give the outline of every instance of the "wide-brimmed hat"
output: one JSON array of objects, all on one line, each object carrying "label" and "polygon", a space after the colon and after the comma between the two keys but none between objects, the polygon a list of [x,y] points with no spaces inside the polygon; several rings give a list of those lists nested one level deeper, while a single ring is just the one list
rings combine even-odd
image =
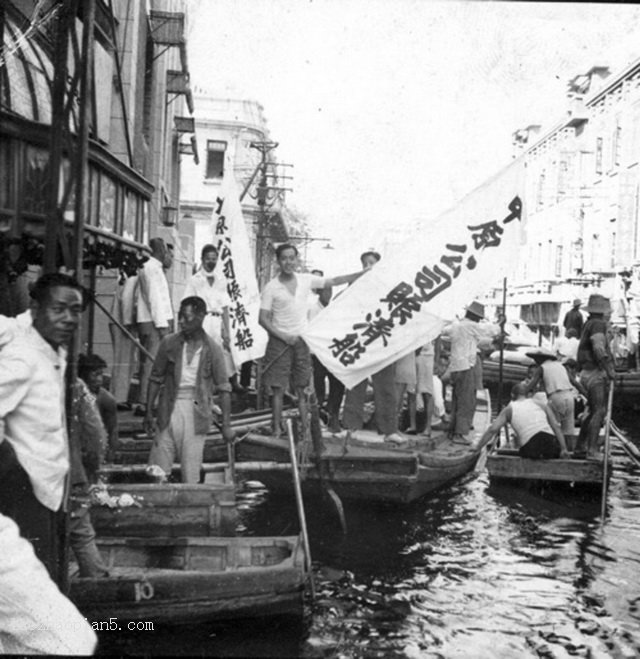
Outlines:
[{"label": "wide-brimmed hat", "polygon": [[597,294],[590,295],[588,303],[585,309],[588,313],[592,313],[607,314],[612,312],[611,305],[609,299],[602,295]]},{"label": "wide-brimmed hat", "polygon": [[376,260],[376,261],[380,261],[381,259],[381,255],[375,248],[371,247],[365,250],[360,256],[360,258],[361,262],[365,257],[369,255],[373,256]]},{"label": "wide-brimmed hat", "polygon": [[581,306],[582,302],[581,303],[581,299],[577,298],[575,299],[574,299],[572,304],[574,307],[577,306]]},{"label": "wide-brimmed hat", "polygon": [[484,305],[474,300],[471,304],[466,307],[466,312],[472,314],[480,319],[484,319]]},{"label": "wide-brimmed hat", "polygon": [[543,347],[539,347],[525,353],[529,357],[537,361],[541,361],[543,360],[550,359],[557,360],[557,355],[549,349]]}]

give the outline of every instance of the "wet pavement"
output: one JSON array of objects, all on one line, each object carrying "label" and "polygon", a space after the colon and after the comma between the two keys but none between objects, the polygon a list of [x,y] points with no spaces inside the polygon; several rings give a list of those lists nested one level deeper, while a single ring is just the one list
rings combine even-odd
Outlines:
[{"label": "wet pavement", "polygon": [[[408,508],[346,506],[348,533],[343,536],[331,505],[320,500],[306,503],[316,583],[317,597],[305,620],[241,621],[219,625],[140,633],[135,636],[102,637],[102,651],[141,654],[194,654],[202,656],[403,657],[640,657],[640,471],[624,455],[615,453],[606,523],[600,524],[600,499],[559,490],[531,491],[489,484],[487,473],[472,477]],[[294,502],[253,487],[242,496],[242,518],[246,533],[255,535],[290,534],[298,529]],[[632,429],[635,418],[618,424]]]}]

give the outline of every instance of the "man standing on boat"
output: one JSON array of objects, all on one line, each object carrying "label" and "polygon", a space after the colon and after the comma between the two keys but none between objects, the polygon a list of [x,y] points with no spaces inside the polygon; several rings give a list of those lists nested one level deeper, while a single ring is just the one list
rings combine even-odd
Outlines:
[{"label": "man standing on boat", "polygon": [[352,283],[365,271],[329,278],[324,278],[296,272],[298,265],[298,251],[295,246],[281,243],[276,250],[276,258],[281,272],[276,277],[267,283],[262,292],[259,321],[269,334],[269,338],[264,358],[263,383],[272,391],[272,431],[274,437],[280,437],[282,430],[281,423],[284,391],[291,381],[297,395],[301,421],[304,430],[307,421],[306,412],[305,389],[309,384],[311,376],[311,360],[309,348],[300,336],[308,323],[308,299],[312,290]]},{"label": "man standing on boat", "polygon": [[607,317],[611,312],[610,299],[598,294],[594,294],[590,296],[586,310],[589,316],[582,333],[578,350],[578,365],[581,370],[580,381],[586,391],[588,414],[582,423],[579,436],[578,450],[587,450],[587,458],[598,459],[599,434],[607,413],[607,401],[609,382],[615,378],[615,372],[607,332]]},{"label": "man standing on boat", "polygon": [[[207,308],[204,299],[197,297],[189,297],[182,300],[178,316],[180,331],[164,338],[160,343],[149,381],[144,429],[150,435],[156,432],[149,458],[149,466],[158,465],[166,474],[170,474],[176,453],[180,458],[182,481],[188,483],[199,483],[206,432],[210,431],[213,421],[213,394],[219,393],[222,412],[222,435],[226,442],[233,442],[233,436],[230,423],[230,387],[221,347],[202,330]],[[157,413],[157,431],[153,411],[158,394],[160,398]]]},{"label": "man standing on boat", "polygon": [[[371,380],[374,397],[374,417],[378,432],[384,436],[384,441],[398,445],[405,444],[408,440],[398,432],[397,393],[395,380],[396,362],[390,364],[371,376]],[[343,425],[349,431],[356,431],[362,429],[364,424],[364,411],[367,379],[346,391],[343,415]],[[360,256],[363,272],[371,268],[381,260],[381,255],[373,249],[369,249]]]},{"label": "man standing on boat", "polygon": [[563,434],[551,408],[532,398],[527,398],[528,386],[526,382],[515,384],[511,393],[512,401],[507,405],[484,433],[479,443],[479,447],[485,446],[505,426],[510,423],[515,433],[515,437],[520,457],[532,459],[543,459],[570,458]]},{"label": "man standing on boat", "polygon": [[566,313],[563,321],[563,325],[565,330],[573,329],[577,332],[577,336],[580,337],[584,326],[584,319],[580,309],[582,303],[580,299],[575,299],[571,310]]},{"label": "man standing on boat", "polygon": [[573,378],[563,364],[558,361],[554,353],[544,348],[538,348],[525,354],[536,362],[532,377],[527,383],[527,393],[535,391],[538,384],[542,381],[551,408],[560,425],[565,438],[571,438],[571,445],[575,439],[575,401],[574,386],[582,393],[586,393],[579,382]]},{"label": "man standing on boat", "polygon": [[453,387],[450,437],[454,443],[465,444],[469,443],[467,436],[471,429],[475,410],[476,394],[476,375],[475,368],[479,342],[484,339],[492,339],[500,333],[500,325],[480,322],[484,319],[484,306],[475,300],[467,307],[464,319],[455,321],[444,328],[443,335],[449,337],[451,342],[450,375]]}]

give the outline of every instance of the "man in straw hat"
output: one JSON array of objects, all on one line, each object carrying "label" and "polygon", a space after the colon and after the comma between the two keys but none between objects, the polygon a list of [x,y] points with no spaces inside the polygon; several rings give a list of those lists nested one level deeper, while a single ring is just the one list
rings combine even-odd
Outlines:
[{"label": "man in straw hat", "polygon": [[479,342],[483,339],[491,339],[500,333],[500,328],[498,324],[480,323],[484,318],[484,306],[475,300],[467,307],[464,319],[454,321],[444,329],[443,334],[449,337],[451,341],[451,350],[450,371],[453,388],[450,437],[454,443],[469,444],[466,435],[471,431],[476,399],[476,388],[475,367]]},{"label": "man in straw hat", "polygon": [[587,451],[587,458],[599,458],[598,449],[599,433],[607,413],[607,398],[609,383],[615,376],[612,357],[607,334],[607,317],[611,312],[610,299],[598,294],[592,294],[586,307],[589,317],[583,329],[578,351],[578,364],[581,371],[581,382],[585,389],[589,410],[580,430],[578,448]]},{"label": "man in straw hat", "polygon": [[551,408],[561,426],[562,431],[565,437],[573,445],[576,433],[575,428],[575,400],[573,386],[586,396],[586,392],[582,386],[557,358],[553,352],[545,348],[538,348],[525,354],[532,358],[536,365],[531,378],[527,386],[527,392],[535,391],[537,384],[542,381]]}]

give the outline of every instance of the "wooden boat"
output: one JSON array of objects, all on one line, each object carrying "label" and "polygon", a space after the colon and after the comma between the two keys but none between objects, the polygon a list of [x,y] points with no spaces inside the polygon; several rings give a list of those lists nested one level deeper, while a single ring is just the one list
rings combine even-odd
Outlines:
[{"label": "wooden boat", "polygon": [[[235,485],[222,482],[214,484],[195,485],[187,484],[114,483],[107,486],[112,502],[121,501],[124,495],[129,495],[129,505],[92,505],[91,512],[92,522],[98,536],[178,537],[183,536],[234,536],[238,519],[235,498]],[[223,481],[225,475],[219,474]]]},{"label": "wooden boat", "polygon": [[604,469],[604,460],[598,461],[572,458],[568,459],[533,460],[520,457],[516,449],[498,449],[487,456],[487,470],[492,481],[510,482],[519,484],[544,481],[569,484],[577,484],[597,488],[602,488]]},{"label": "wooden boat", "polygon": [[[323,451],[319,461],[312,453],[299,461],[303,491],[307,493],[320,493],[322,488],[320,469],[324,480],[342,498],[370,502],[410,503],[458,479],[473,469],[480,454],[477,443],[492,418],[489,395],[486,390],[479,393],[474,420],[474,429],[470,434],[468,445],[453,444],[443,431],[435,432],[431,438],[413,438],[407,447],[397,448],[381,440],[378,434],[358,430],[356,439],[323,434]],[[251,433],[238,445],[237,468],[241,468],[242,460],[277,463],[288,463],[290,459],[287,440]],[[262,470],[257,467],[249,474],[273,490],[289,490],[293,487],[291,473],[287,470],[268,468]]]},{"label": "wooden boat", "polygon": [[[616,371],[614,406],[636,407],[640,399],[640,371]],[[527,378],[528,365],[505,361],[503,365],[503,382],[508,393],[511,386]],[[497,386],[499,379],[499,363],[492,359],[485,359],[483,363],[483,377],[485,385]]]},{"label": "wooden boat", "polygon": [[98,546],[110,571],[110,577],[94,578],[71,578],[69,597],[89,620],[107,621],[116,617],[122,625],[126,621],[142,621],[163,624],[179,624],[235,618],[280,615],[302,615],[304,591],[308,580],[300,537],[278,537],[202,538],[98,538]]}]

